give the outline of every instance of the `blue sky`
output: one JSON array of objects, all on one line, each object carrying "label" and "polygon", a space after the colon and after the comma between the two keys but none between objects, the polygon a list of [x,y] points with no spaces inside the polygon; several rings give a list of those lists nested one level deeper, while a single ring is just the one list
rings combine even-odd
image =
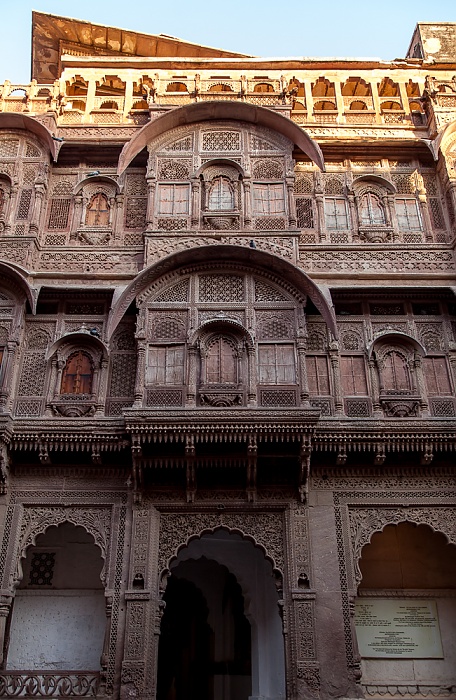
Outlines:
[{"label": "blue sky", "polygon": [[387,60],[405,56],[416,23],[420,21],[434,22],[445,21],[456,22],[456,0],[383,0],[376,2],[365,0],[253,0],[228,0],[222,3],[209,2],[205,0],[171,0],[158,2],[106,0],[33,0],[4,0],[2,11],[2,39],[0,43],[0,84],[5,78],[15,83],[29,82],[30,76],[30,41],[32,9],[147,33],[171,35],[197,43],[260,56],[378,57]]}]

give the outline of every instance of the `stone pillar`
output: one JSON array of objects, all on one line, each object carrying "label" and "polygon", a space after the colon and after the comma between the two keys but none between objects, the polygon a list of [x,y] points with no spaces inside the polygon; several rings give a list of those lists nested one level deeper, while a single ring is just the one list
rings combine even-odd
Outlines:
[{"label": "stone pillar", "polygon": [[329,344],[329,357],[331,366],[333,383],[334,390],[335,410],[336,415],[342,415],[344,411],[343,399],[342,396],[340,375],[339,356],[339,345],[337,341],[333,340]]},{"label": "stone pillar", "polygon": [[12,380],[13,370],[15,363],[15,358],[17,350],[19,344],[17,340],[9,340],[6,345],[5,351],[5,355],[3,358],[3,362],[2,383],[0,391],[0,412],[4,412],[7,410],[8,398],[10,396]]},{"label": "stone pillar", "polygon": [[250,229],[252,225],[252,202],[251,195],[252,197],[251,188],[251,183],[250,179],[243,179],[244,197],[244,226],[246,229]]},{"label": "stone pillar", "polygon": [[6,661],[6,658],[4,658],[5,638],[6,625],[9,613],[10,613],[13,596],[3,593],[0,597],[0,668],[4,668],[4,665]]},{"label": "stone pillar", "polygon": [[378,93],[378,86],[377,79],[373,79],[366,81],[370,83],[371,89],[373,106],[376,114],[375,117],[375,123],[382,123],[381,109],[379,96]]},{"label": "stone pillar", "polygon": [[306,101],[305,106],[307,110],[307,120],[310,122],[315,121],[314,112],[314,101],[312,93],[312,85],[311,80],[307,79],[304,82],[305,101]]},{"label": "stone pillar", "polygon": [[359,238],[359,223],[358,216],[357,207],[355,203],[355,196],[353,191],[349,191],[347,196],[349,205],[349,209],[351,222],[351,229],[353,233],[353,240],[358,242]]},{"label": "stone pillar", "polygon": [[434,243],[433,233],[433,229],[432,222],[429,210],[429,206],[427,200],[426,191],[423,184],[423,187],[421,187],[416,190],[416,194],[421,214],[426,243]]},{"label": "stone pillar", "polygon": [[[420,398],[420,405],[421,413],[424,418],[430,416],[429,403],[427,399],[427,394],[424,377],[422,363],[422,359],[421,355],[416,351],[414,357],[412,364],[413,369],[414,367],[416,378],[416,388],[419,394]],[[412,371],[412,378],[414,374]]]},{"label": "stone pillar", "polygon": [[409,102],[409,97],[408,99],[406,84],[400,81],[398,84],[403,109],[409,122],[412,120],[411,116],[411,112]]},{"label": "stone pillar", "polygon": [[308,378],[306,360],[307,338],[302,336],[298,336],[297,341],[298,366],[300,390],[300,402],[301,406],[310,407],[309,395]]},{"label": "stone pillar", "polygon": [[138,337],[137,363],[137,367],[135,387],[135,395],[133,407],[136,408],[141,408],[143,403],[144,394],[145,374],[146,350],[146,341],[144,337]]},{"label": "stone pillar", "polygon": [[294,194],[294,176],[286,178],[287,198],[288,199],[289,223],[290,228],[297,228],[297,218],[295,201]]},{"label": "stone pillar", "polygon": [[124,209],[125,198],[124,194],[117,194],[113,199],[113,222],[112,227],[114,240],[119,240],[123,229]]},{"label": "stone pillar", "polygon": [[70,240],[75,240],[77,237],[77,231],[82,224],[83,204],[83,197],[81,192],[74,197],[74,208],[70,231]]},{"label": "stone pillar", "polygon": [[344,104],[343,97],[341,91],[341,83],[336,78],[334,82],[335,89],[336,105],[338,113],[338,119],[337,117],[339,123],[345,123],[344,108]]},{"label": "stone pillar", "polygon": [[99,380],[97,389],[98,399],[96,407],[96,411],[95,415],[99,416],[104,415],[105,411],[106,398],[107,394],[108,370],[109,363],[107,357],[102,357],[100,364],[99,375]]},{"label": "stone pillar", "polygon": [[147,176],[146,178],[148,194],[147,206],[146,223],[146,230],[148,231],[154,229],[155,212],[154,207],[156,184],[155,176],[151,177]]},{"label": "stone pillar", "polygon": [[201,198],[201,181],[197,178],[193,178],[191,181],[191,228],[196,229],[200,227]]},{"label": "stone pillar", "polygon": [[88,84],[88,88],[86,98],[86,103],[85,112],[82,118],[82,123],[89,123],[91,120],[91,113],[94,109],[95,105],[95,101],[96,85],[97,82],[95,78],[90,78]]},{"label": "stone pillar", "polygon": [[186,407],[187,406],[191,407],[196,405],[196,374],[198,355],[198,349],[196,345],[188,345],[188,362],[187,385]]},{"label": "stone pillar", "polygon": [[315,196],[317,212],[317,230],[320,242],[325,242],[327,239],[326,227],[325,223],[324,202],[324,192],[323,181],[321,173],[317,172],[315,179]]},{"label": "stone pillar", "polygon": [[373,416],[379,418],[383,417],[383,413],[380,402],[379,397],[379,379],[378,375],[376,361],[372,355],[368,360],[368,365],[370,377],[370,382],[372,390]]},{"label": "stone pillar", "polygon": [[126,79],[125,95],[124,100],[123,116],[123,120],[125,121],[132,108],[133,104],[133,80],[131,77]]},{"label": "stone pillar", "polygon": [[386,200],[387,210],[389,214],[390,224],[393,230],[392,236],[393,238],[393,242],[399,241],[399,227],[396,213],[395,204],[395,199],[393,193],[388,193]]},{"label": "stone pillar", "polygon": [[257,372],[256,359],[255,346],[252,344],[247,346],[248,374],[248,393],[247,402],[249,406],[253,406],[257,405]]}]

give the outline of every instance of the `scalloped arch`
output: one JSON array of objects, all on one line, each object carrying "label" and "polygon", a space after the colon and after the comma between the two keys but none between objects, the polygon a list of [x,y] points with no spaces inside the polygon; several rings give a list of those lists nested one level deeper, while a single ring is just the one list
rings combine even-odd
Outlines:
[{"label": "scalloped arch", "polygon": [[177,561],[179,554],[187,548],[192,541],[201,539],[205,535],[215,534],[218,531],[224,531],[230,534],[238,535],[244,540],[249,542],[257,549],[261,551],[265,559],[271,564],[273,572],[276,576],[283,576],[282,571],[277,567],[273,557],[269,554],[264,546],[256,541],[253,536],[245,533],[239,528],[234,528],[224,524],[202,529],[199,533],[194,533],[187,538],[186,542],[180,543],[175,550],[174,554],[167,560],[167,567],[160,572],[159,576],[160,580],[167,576],[171,569],[173,562]]}]

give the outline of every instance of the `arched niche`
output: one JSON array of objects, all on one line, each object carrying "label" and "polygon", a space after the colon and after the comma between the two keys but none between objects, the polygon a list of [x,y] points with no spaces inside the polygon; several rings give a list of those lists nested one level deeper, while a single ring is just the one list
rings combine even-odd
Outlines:
[{"label": "arched niche", "polygon": [[95,672],[99,670],[106,624],[105,599],[102,577],[104,564],[102,554],[92,534],[84,527],[63,519],[61,523],[55,522],[34,538],[23,552],[24,558],[14,600],[10,626],[10,635],[6,665],[7,670],[50,672],[66,670]]},{"label": "arched niche", "polygon": [[246,537],[240,533],[223,528],[217,528],[212,531],[207,531],[191,538],[168,563],[169,569],[161,575],[163,583],[174,571],[179,572],[179,568],[199,587],[206,599],[210,601],[209,620],[215,620],[220,616],[219,602],[214,594],[213,582],[204,575],[205,566],[200,564],[209,561],[215,562],[226,568],[235,578],[241,589],[244,601],[244,612],[250,624],[251,630],[251,688],[250,697],[279,700],[285,697],[285,655],[281,620],[278,607],[279,596],[273,569],[263,550],[254,544],[251,538]]},{"label": "arched niche", "polygon": [[371,510],[365,523],[367,532],[363,538],[365,545],[357,549],[359,576],[358,597],[355,604],[355,622],[361,659],[362,685],[370,696],[387,690],[389,696],[398,697],[406,693],[413,695],[435,695],[440,687],[454,685],[454,669],[456,665],[456,651],[454,645],[454,629],[456,622],[456,549],[453,524],[447,520],[449,508],[437,507],[420,508],[398,508],[387,514],[387,509]]}]

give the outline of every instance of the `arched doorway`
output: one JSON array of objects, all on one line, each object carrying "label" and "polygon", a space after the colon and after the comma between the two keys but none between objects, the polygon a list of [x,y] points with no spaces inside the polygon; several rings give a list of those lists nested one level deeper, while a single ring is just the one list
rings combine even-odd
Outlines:
[{"label": "arched doorway", "polygon": [[265,557],[262,551],[240,535],[221,528],[193,540],[181,550],[170,566],[171,574],[164,597],[166,607],[162,621],[158,660],[158,700],[247,700],[251,698],[279,699],[285,697],[284,647],[277,592],[271,563]]},{"label": "arched doorway", "polygon": [[440,687],[453,686],[455,681],[456,651],[454,644],[456,624],[456,546],[448,543],[447,538],[427,525],[408,522],[387,525],[381,532],[374,533],[370,542],[363,547],[359,564],[362,578],[359,588],[355,619],[362,666],[362,684],[372,696],[374,687],[382,695],[382,688],[387,687],[389,696],[403,695],[405,686],[408,693],[415,694],[417,688],[429,696]]},{"label": "arched doorway", "polygon": [[103,564],[99,548],[95,545],[93,537],[82,528],[66,522],[57,527],[53,526],[37,538],[35,545],[29,547],[22,569],[23,575],[16,592],[11,614],[6,666],[8,670],[47,671],[69,670],[99,671],[106,623],[104,590],[100,577]]}]

